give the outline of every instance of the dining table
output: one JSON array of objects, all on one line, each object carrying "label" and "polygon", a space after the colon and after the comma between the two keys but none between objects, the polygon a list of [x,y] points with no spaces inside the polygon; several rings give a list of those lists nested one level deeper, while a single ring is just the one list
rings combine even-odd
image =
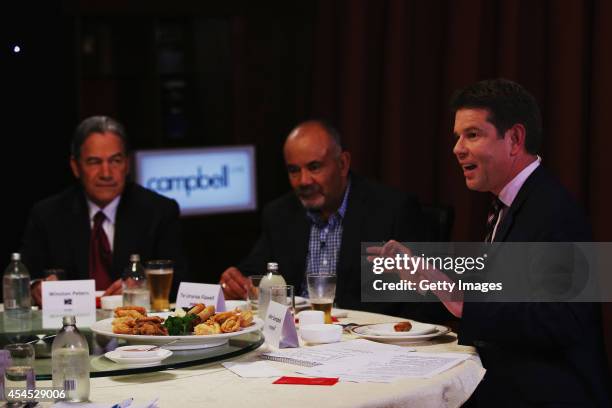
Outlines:
[{"label": "dining table", "polygon": [[[133,406],[146,407],[155,400],[158,407],[236,407],[240,408],[303,407],[315,408],[338,407],[459,407],[469,398],[485,375],[485,371],[474,348],[457,344],[456,333],[450,332],[424,341],[403,344],[425,353],[467,353],[471,356],[453,367],[430,378],[405,378],[389,383],[340,381],[331,386],[274,384],[278,377],[255,378],[244,378],[225,368],[222,363],[228,361],[243,363],[261,361],[261,354],[274,350],[265,343],[243,354],[225,359],[187,367],[160,367],[158,371],[114,375],[91,378],[90,400],[94,403],[105,403],[109,407],[133,397]],[[405,320],[397,317],[352,310],[347,310],[342,318],[337,319],[339,324],[352,324],[359,325],[394,322]],[[304,377],[297,372],[301,367],[286,363],[266,360],[268,364],[280,370],[284,376]],[[342,341],[359,338],[354,332],[344,331]],[[37,381],[37,387],[51,387],[51,380]],[[301,342],[300,347],[309,347]],[[51,406],[50,402],[41,406]]]}]

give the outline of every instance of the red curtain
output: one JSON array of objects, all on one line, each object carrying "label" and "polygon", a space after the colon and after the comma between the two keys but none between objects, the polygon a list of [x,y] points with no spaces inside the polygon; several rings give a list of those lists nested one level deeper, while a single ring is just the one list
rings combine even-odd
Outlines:
[{"label": "red curtain", "polygon": [[[542,110],[545,134],[542,156],[544,165],[553,171],[584,206],[591,219],[595,240],[612,241],[612,191],[610,184],[612,173],[612,138],[607,131],[607,122],[612,114],[612,2],[604,0],[580,1],[508,0],[494,2],[486,0],[440,1],[381,0],[319,0],[314,29],[311,116],[330,118],[338,124],[347,149],[353,153],[353,169],[398,188],[416,193],[424,203],[451,205],[455,210],[454,240],[480,240],[484,235],[487,195],[468,191],[452,151],[452,122],[446,106],[453,90],[485,78],[505,77],[519,82],[534,94]],[[612,304],[603,307],[609,359],[612,367]]]},{"label": "red curtain", "polygon": [[331,118],[342,132],[346,148],[352,152],[354,168],[387,184],[416,193],[424,202],[451,205],[457,213],[453,237],[459,240],[479,240],[483,235],[486,196],[467,191],[452,151],[452,122],[447,109],[448,100],[455,89],[484,78],[505,77],[521,83],[536,96],[544,115],[545,139],[542,155],[544,165],[553,171],[584,205],[592,219],[596,240],[611,240],[612,214],[604,207],[610,196],[607,179],[612,173],[612,163],[604,157],[612,147],[612,138],[606,136],[604,121],[612,109],[607,97],[612,94],[612,57],[607,40],[612,40],[612,5],[605,1],[489,1],[485,0],[455,1],[352,0],[338,1],[320,0],[314,25],[311,116]]}]

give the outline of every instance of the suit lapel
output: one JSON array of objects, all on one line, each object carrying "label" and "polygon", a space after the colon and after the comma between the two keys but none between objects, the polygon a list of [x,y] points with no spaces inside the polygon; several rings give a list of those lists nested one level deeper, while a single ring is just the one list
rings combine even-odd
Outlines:
[{"label": "suit lapel", "polygon": [[306,267],[305,261],[307,258],[309,246],[310,232],[311,225],[301,204],[295,198],[296,202],[294,208],[293,222],[287,226],[289,229],[289,235],[294,242],[293,249],[293,256],[292,258],[293,266],[292,270],[295,271],[295,275],[296,281],[301,281],[305,275]]},{"label": "suit lapel", "polygon": [[75,189],[75,193],[71,205],[69,218],[66,222],[71,236],[77,238],[68,240],[72,243],[72,249],[74,253],[76,278],[79,279],[89,279],[89,244],[91,228],[90,224],[88,207],[83,192],[79,189]]},{"label": "suit lapel", "polygon": [[542,173],[542,167],[540,164],[529,176],[521,187],[519,191],[507,213],[504,217],[500,226],[500,227],[495,236],[495,242],[505,242],[513,227],[516,215],[534,187]]},{"label": "suit lapel", "polygon": [[[112,269],[110,272],[113,281],[121,277],[124,266],[128,263],[130,254],[128,252],[136,250],[133,248],[129,248],[128,243],[143,241],[147,238],[142,237],[140,239],[136,236],[129,236],[134,234],[136,230],[128,228],[128,224],[131,226],[136,225],[138,218],[138,214],[133,211],[130,205],[131,189],[131,185],[127,184],[118,205],[115,220],[115,225],[112,256],[113,256]],[[145,255],[140,253],[141,257]]]},{"label": "suit lapel", "polygon": [[339,257],[336,271],[338,276],[337,283],[341,291],[343,286],[348,289],[349,285],[343,283],[353,279],[360,279],[360,276],[342,276],[342,272],[346,270],[351,270],[351,260],[360,260],[360,248],[359,241],[361,236],[362,222],[365,215],[365,204],[364,206],[365,193],[358,177],[352,177],[351,188],[348,199],[347,208],[343,222],[343,227],[342,238]]}]

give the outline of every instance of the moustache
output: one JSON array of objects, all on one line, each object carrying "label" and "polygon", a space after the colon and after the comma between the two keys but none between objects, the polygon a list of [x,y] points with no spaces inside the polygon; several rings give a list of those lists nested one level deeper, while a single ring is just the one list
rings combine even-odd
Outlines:
[{"label": "moustache", "polygon": [[315,193],[320,193],[320,187],[316,185],[313,185],[309,186],[300,186],[296,188],[296,194],[301,197],[302,196],[307,196],[311,195]]}]

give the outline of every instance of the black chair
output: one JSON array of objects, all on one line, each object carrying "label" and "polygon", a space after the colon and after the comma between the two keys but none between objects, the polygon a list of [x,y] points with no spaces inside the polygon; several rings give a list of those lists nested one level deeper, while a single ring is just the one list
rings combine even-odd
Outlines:
[{"label": "black chair", "polygon": [[439,206],[427,205],[422,207],[422,210],[425,216],[426,224],[426,229],[430,242],[446,242],[450,241],[454,218],[454,211],[452,207],[448,206]]}]

